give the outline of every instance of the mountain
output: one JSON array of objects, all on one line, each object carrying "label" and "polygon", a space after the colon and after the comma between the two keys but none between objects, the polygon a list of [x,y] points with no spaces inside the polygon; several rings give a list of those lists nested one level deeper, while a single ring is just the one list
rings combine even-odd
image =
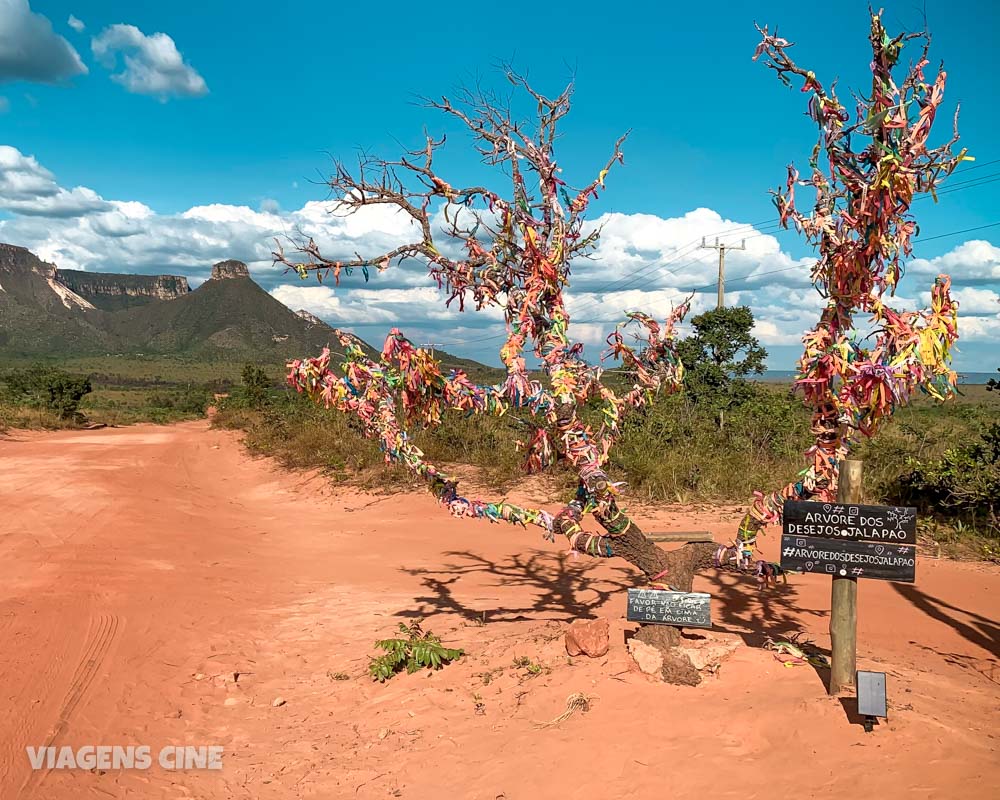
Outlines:
[{"label": "mountain", "polygon": [[326,345],[338,353],[341,349],[330,326],[321,321],[304,319],[255,284],[242,261],[224,261],[213,266],[211,278],[191,292],[185,278],[177,276],[149,276],[60,270],[21,247],[0,243],[0,354],[11,356],[66,356],[116,354],[157,354],[214,359],[244,359],[273,363],[317,353]]},{"label": "mountain", "polygon": [[93,316],[96,308],[89,302],[58,281],[56,267],[39,259],[25,248],[0,243],[0,352],[32,354],[74,351],[82,344],[94,352],[113,346],[111,337]]},{"label": "mountain", "polygon": [[149,303],[108,315],[106,325],[127,352],[175,354],[180,353],[208,357],[247,353],[262,361],[261,353],[280,360],[316,354],[326,345],[336,352],[342,351],[332,329],[327,323],[314,324],[303,319],[268,293],[253,281],[245,264],[238,261],[224,261],[213,266],[211,277],[194,291],[169,301]]},{"label": "mountain", "polygon": [[[192,292],[185,277],[166,275],[141,275],[64,270],[43,261],[23,247],[0,243],[0,356],[37,357],[131,354],[182,356],[207,360],[251,360],[263,363],[281,363],[288,359],[314,355],[327,345],[336,355],[343,352],[331,326],[306,310],[292,311],[254,282],[245,263],[231,259],[213,265],[210,278]],[[481,364],[437,350],[435,354],[445,368],[482,374],[496,371]],[[369,355],[376,355],[376,350],[364,344]]]}]

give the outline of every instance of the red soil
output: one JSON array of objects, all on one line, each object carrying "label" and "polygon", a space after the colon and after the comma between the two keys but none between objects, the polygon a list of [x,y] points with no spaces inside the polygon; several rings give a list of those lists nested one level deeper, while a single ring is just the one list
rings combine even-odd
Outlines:
[{"label": "red soil", "polygon": [[[826,697],[822,676],[810,667],[785,668],[759,646],[763,635],[803,631],[821,646],[828,646],[829,581],[817,576],[793,576],[788,586],[761,595],[752,579],[717,573],[700,575],[695,588],[713,592],[717,629],[742,634],[748,643],[697,688],[665,686],[633,670],[625,650],[624,587],[637,581],[628,564],[568,557],[536,532],[450,519],[429,495],[369,496],[337,489],[247,456],[235,436],[198,423],[82,432],[16,433],[0,440],[0,557],[5,573],[0,595],[0,797],[423,798],[737,798],[866,796],[884,798],[993,798],[1000,783],[998,684],[1000,570],[985,565],[921,559],[915,586],[865,580],[860,587],[859,666],[888,672],[890,717],[867,735],[854,715],[852,701]],[[25,747],[148,744],[155,755],[163,745],[223,745],[223,770],[31,771]],[[414,616],[468,657],[441,671],[372,684],[365,671],[372,643]],[[713,529],[719,539],[735,532],[737,512],[673,507],[639,514],[647,530]],[[562,637],[568,620],[592,615],[611,618],[612,650],[601,659],[566,658]],[[591,696],[591,709],[549,728],[536,725],[559,716],[573,692]],[[517,655],[546,667],[539,676],[512,665]]]}]

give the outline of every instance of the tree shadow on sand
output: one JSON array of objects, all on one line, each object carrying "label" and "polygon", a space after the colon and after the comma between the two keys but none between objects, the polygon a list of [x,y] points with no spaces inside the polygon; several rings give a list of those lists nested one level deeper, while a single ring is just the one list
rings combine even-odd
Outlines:
[{"label": "tree shadow on sand", "polygon": [[[787,640],[798,635],[807,638],[803,617],[829,618],[828,608],[808,608],[803,605],[792,574],[788,584],[779,582],[775,587],[760,590],[753,575],[725,570],[707,570],[699,574],[712,585],[707,591],[712,595],[713,619],[713,630],[740,636],[748,647],[763,648],[769,639]],[[830,670],[809,663],[825,687],[829,687]],[[814,649],[829,658],[830,650],[813,645]]]},{"label": "tree shadow on sand", "polygon": [[[519,553],[499,561],[493,561],[479,554],[466,551],[451,551],[445,554],[451,561],[440,568],[431,569],[415,568],[402,570],[408,574],[419,577],[427,593],[414,599],[414,607],[396,612],[398,617],[421,618],[443,613],[453,613],[469,620],[504,621],[589,619],[597,616],[597,612],[613,595],[642,582],[642,577],[632,568],[610,566],[605,562],[553,552]],[[457,585],[462,579],[484,574],[496,577],[490,586],[492,597],[467,598],[471,591],[458,591]],[[533,601],[528,605],[514,607],[507,602],[524,593],[508,591],[511,587],[526,587],[532,591]],[[469,604],[470,599],[476,601],[475,607]]]},{"label": "tree shadow on sand", "polygon": [[[953,605],[920,590],[911,584],[893,583],[895,591],[928,616],[950,627],[967,641],[981,648],[995,657],[1000,657],[1000,628],[995,621]],[[971,621],[965,624],[948,611],[967,617]]]},{"label": "tree shadow on sand", "polygon": [[[565,554],[548,552],[520,553],[495,561],[470,551],[451,551],[445,554],[449,561],[439,568],[405,568],[401,571],[420,578],[426,593],[415,598],[411,607],[396,612],[395,616],[406,619],[431,617],[437,614],[453,614],[472,622],[559,621],[596,618],[610,598],[630,587],[646,586],[645,578],[632,568]],[[763,648],[768,639],[786,639],[805,632],[803,617],[829,618],[829,609],[804,607],[794,581],[761,591],[752,575],[709,569],[698,574],[711,585],[707,590],[712,596],[713,630],[740,636],[748,647]],[[460,581],[482,575],[494,576],[495,580],[478,590],[458,587]],[[513,587],[530,588],[533,599],[529,605],[513,606],[508,602],[524,592],[507,591]],[[829,670],[811,665],[825,687],[829,685]],[[488,590],[490,597],[471,596]],[[829,649],[815,648],[829,658]]]},{"label": "tree shadow on sand", "polygon": [[829,609],[803,607],[793,575],[789,583],[779,583],[775,588],[759,589],[754,576],[725,570],[710,570],[700,573],[701,577],[709,582],[716,630],[741,635],[749,646],[761,647],[769,638],[783,638],[804,632],[802,618],[808,616],[823,618],[829,616]]}]

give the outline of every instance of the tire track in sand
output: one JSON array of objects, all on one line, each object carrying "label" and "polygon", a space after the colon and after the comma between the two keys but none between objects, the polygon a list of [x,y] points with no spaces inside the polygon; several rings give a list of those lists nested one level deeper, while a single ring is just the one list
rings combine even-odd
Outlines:
[{"label": "tire track in sand", "polygon": [[[101,613],[90,617],[86,642],[56,720],[44,743],[44,747],[57,746],[57,742],[68,730],[75,712],[93,685],[106,657],[122,626],[122,620],[118,615],[111,613]],[[48,774],[49,769],[31,771],[19,790],[18,797],[26,796],[30,792],[40,787]]]}]

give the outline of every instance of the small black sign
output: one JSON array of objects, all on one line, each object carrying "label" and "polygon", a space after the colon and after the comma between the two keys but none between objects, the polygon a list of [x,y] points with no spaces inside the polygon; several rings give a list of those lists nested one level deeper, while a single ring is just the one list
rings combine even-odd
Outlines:
[{"label": "small black sign", "polygon": [[782,569],[814,573],[821,573],[839,577],[872,578],[911,583],[915,581],[916,547],[909,545],[888,544],[782,534],[781,565]]},{"label": "small black sign", "polygon": [[711,628],[710,595],[706,593],[693,593],[653,589],[628,589],[627,620],[652,624],[662,624],[680,627],[692,627]]},{"label": "small black sign", "polygon": [[894,545],[903,544],[916,545],[916,509],[911,507],[868,506],[862,505],[788,500],[784,502],[783,517],[783,534],[799,537],[807,536],[850,541],[870,541]]}]

